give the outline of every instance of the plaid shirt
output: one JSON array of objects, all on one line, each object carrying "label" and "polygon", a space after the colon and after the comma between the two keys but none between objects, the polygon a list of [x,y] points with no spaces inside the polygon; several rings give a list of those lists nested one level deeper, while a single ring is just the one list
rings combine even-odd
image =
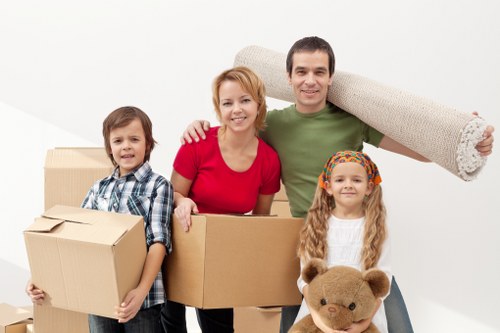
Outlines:
[{"label": "plaid shirt", "polygon": [[[171,240],[171,216],[173,208],[173,189],[171,183],[162,176],[153,172],[147,161],[136,170],[120,178],[118,168],[109,176],[95,183],[89,191],[82,204],[82,208],[136,215],[143,216],[145,225],[146,243],[148,249],[154,243],[163,243],[166,247],[167,253],[171,253],[172,249]],[[141,309],[145,309],[157,304],[163,303],[165,295],[161,269],[142,305]]]}]

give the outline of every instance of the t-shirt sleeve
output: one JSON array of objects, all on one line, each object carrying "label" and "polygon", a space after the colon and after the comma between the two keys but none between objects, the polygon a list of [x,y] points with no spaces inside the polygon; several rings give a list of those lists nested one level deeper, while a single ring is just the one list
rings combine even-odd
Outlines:
[{"label": "t-shirt sleeve", "polygon": [[274,194],[280,190],[280,186],[281,166],[280,161],[278,155],[271,147],[267,146],[265,152],[265,160],[266,162],[264,170],[265,170],[261,188],[259,193],[265,195]]},{"label": "t-shirt sleeve", "polygon": [[193,143],[191,144],[186,144],[182,145],[178,151],[174,160],[173,167],[175,171],[184,177],[188,179],[193,180],[197,173],[196,148],[197,143]]},{"label": "t-shirt sleeve", "polygon": [[376,147],[379,147],[380,143],[380,142],[384,136],[384,134],[373,128],[365,124],[364,133],[364,141]]}]

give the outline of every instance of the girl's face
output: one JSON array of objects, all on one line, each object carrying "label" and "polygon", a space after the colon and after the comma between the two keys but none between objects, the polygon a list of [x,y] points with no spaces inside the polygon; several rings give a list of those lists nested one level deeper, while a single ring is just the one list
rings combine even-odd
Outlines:
[{"label": "girl's face", "polygon": [[255,121],[258,111],[258,104],[248,92],[244,91],[238,82],[227,80],[220,85],[219,92],[221,119],[222,124],[226,126],[227,130],[231,130],[236,132],[251,131],[255,131]]},{"label": "girl's face", "polygon": [[120,176],[121,177],[132,171],[141,165],[144,161],[146,149],[146,141],[144,131],[140,120],[136,118],[126,126],[114,129],[110,131],[110,144],[113,157],[118,166],[119,166]]},{"label": "girl's face", "polygon": [[363,203],[364,197],[369,195],[373,189],[374,184],[368,181],[368,177],[364,167],[357,163],[353,162],[345,162],[337,165],[333,168],[327,192],[334,197],[336,207],[342,207],[350,209],[360,209]]}]

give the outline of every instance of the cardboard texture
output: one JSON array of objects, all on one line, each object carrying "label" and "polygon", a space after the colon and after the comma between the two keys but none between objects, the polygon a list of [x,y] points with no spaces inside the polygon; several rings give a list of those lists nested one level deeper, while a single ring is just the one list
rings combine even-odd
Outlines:
[{"label": "cardboard texture", "polygon": [[106,154],[104,148],[57,148],[47,151],[45,163],[45,211],[55,205],[63,205],[79,207],[93,183],[97,180],[101,179],[111,174],[113,166]]},{"label": "cardboard texture", "polygon": [[290,207],[288,201],[273,201],[271,208],[271,215],[275,215],[279,217],[283,217],[285,218],[292,217],[290,210]]},{"label": "cardboard texture", "polygon": [[261,307],[242,307],[234,309],[234,327],[235,333],[274,333],[279,332],[281,315],[281,307],[259,308]]},{"label": "cardboard texture", "polygon": [[26,326],[32,322],[32,313],[24,309],[15,307],[5,303],[0,303],[0,333],[26,333]]},{"label": "cardboard texture", "polygon": [[34,332],[39,333],[89,333],[88,314],[77,312],[56,308],[46,304],[42,305],[34,305]]},{"label": "cardboard texture", "polygon": [[29,227],[24,232],[25,241],[34,285],[45,291],[45,303],[59,308],[115,318],[114,307],[122,301],[126,293],[137,286],[141,276],[146,254],[144,224],[142,216],[105,212],[66,206],[56,206],[48,210]]},{"label": "cardboard texture", "polygon": [[173,254],[168,256],[165,275],[167,279],[167,296],[169,300],[200,308],[222,308],[227,307],[299,305],[302,299],[296,284],[300,269],[296,251],[300,229],[303,223],[303,219],[265,216],[238,216],[208,214],[192,216],[192,226],[189,232],[184,232],[176,218],[172,222],[173,234]]}]

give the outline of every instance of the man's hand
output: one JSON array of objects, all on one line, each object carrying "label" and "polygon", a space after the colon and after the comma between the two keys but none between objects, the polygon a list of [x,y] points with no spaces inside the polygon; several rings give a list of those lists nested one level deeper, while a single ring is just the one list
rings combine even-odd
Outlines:
[{"label": "man's hand", "polygon": [[190,144],[194,141],[197,142],[201,139],[204,140],[206,137],[204,133],[210,129],[210,125],[209,121],[203,120],[195,120],[189,125],[183,133],[180,140],[183,146],[186,142]]}]

